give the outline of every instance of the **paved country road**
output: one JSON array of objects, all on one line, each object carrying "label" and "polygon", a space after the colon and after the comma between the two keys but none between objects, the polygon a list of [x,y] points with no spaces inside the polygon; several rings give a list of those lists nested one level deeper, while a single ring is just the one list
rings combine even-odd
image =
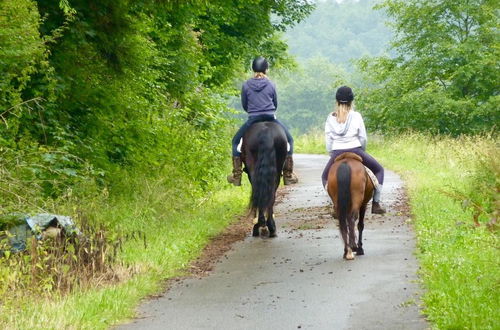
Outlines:
[{"label": "paved country road", "polygon": [[248,237],[237,243],[215,266],[213,272],[202,278],[190,278],[177,282],[161,297],[147,301],[138,310],[139,318],[121,326],[120,329],[348,329],[425,329],[430,328],[418,308],[418,287],[415,282],[418,265],[413,254],[415,244],[412,231],[406,221],[404,199],[402,195],[402,183],[396,174],[386,170],[383,198],[383,203],[388,209],[387,216],[372,215],[368,211],[363,235],[365,254],[352,261],[342,260],[343,247],[336,223],[330,216],[330,201],[320,184],[320,174],[328,157],[317,155],[295,155],[296,171],[300,178],[300,184],[285,187],[285,196],[275,209],[278,237],[273,239]]}]

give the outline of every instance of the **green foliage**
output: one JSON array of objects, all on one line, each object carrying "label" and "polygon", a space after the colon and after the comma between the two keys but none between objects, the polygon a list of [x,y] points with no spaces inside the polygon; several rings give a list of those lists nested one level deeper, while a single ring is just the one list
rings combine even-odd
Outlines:
[{"label": "green foliage", "polygon": [[323,57],[317,58],[312,58],[301,63],[302,68],[281,75],[276,81],[278,91],[279,109],[278,113],[281,120],[290,128],[294,131],[302,133],[309,131],[312,127],[322,127],[328,114],[333,111],[333,103],[336,87],[346,84],[347,74],[342,68],[333,64],[327,59]]},{"label": "green foliage", "polygon": [[497,6],[494,1],[469,1],[462,3],[448,0],[432,1],[428,0],[410,1],[388,0],[382,3],[379,8],[384,8],[393,21],[392,25],[397,35],[392,45],[397,54],[395,58],[382,57],[374,60],[366,59],[360,62],[361,71],[365,72],[373,85],[362,93],[361,101],[362,107],[372,110],[368,116],[368,126],[384,131],[402,131],[410,128],[416,130],[457,135],[464,133],[474,133],[494,129],[500,122],[500,107],[498,95],[499,77],[498,59],[500,55],[497,38],[498,15]]},{"label": "green foliage", "polygon": [[90,184],[98,180],[102,173],[94,170],[92,166],[62,149],[57,150],[39,145],[27,144],[20,150],[14,150],[7,148],[0,148],[0,214],[7,214],[13,212],[20,212],[25,213],[45,211],[51,208],[52,198],[72,193],[72,187],[76,187],[85,183]]},{"label": "green foliage", "polygon": [[[0,100],[0,149],[6,153],[32,154],[25,160],[38,169],[31,174],[14,172],[5,163],[4,167],[13,179],[47,186],[39,190],[49,196],[56,197],[64,192],[53,187],[56,179],[69,188],[74,182],[56,168],[68,169],[54,155],[62,152],[69,162],[76,160],[75,175],[88,175],[101,184],[112,184],[121,180],[122,169],[157,172],[166,166],[176,167],[179,173],[200,184],[197,188],[208,189],[221,176],[224,154],[229,147],[225,98],[234,92],[233,82],[246,68],[251,58],[258,54],[266,55],[278,66],[289,61],[286,46],[276,33],[304,18],[312,9],[312,5],[302,1],[190,1],[182,2],[80,1],[22,1],[3,1],[0,7],[0,52],[1,57]],[[91,173],[79,173],[86,168],[97,169]],[[44,156],[43,150],[49,150],[51,161]],[[7,161],[21,157],[7,157]]]},{"label": "green foliage", "polygon": [[299,135],[298,137],[294,138],[294,147],[297,153],[316,154],[327,154],[325,143],[325,139],[324,130],[318,128],[307,133]]},{"label": "green foliage", "polygon": [[[29,122],[33,129],[40,128],[36,120],[42,110],[39,105],[43,98],[49,98],[48,90],[52,87],[48,77],[52,73],[47,61],[46,47],[39,31],[40,16],[34,1],[28,0],[13,1],[7,0],[0,3],[0,118],[1,122],[0,135],[0,146],[6,145],[10,146],[14,143],[13,139],[25,134],[23,127],[23,122]],[[45,91],[32,91],[31,87],[33,76],[39,76],[39,80],[44,80],[46,86]]]},{"label": "green foliage", "polygon": [[278,116],[296,134],[304,134],[311,130],[322,129],[327,115],[334,109],[334,95],[336,88],[346,84],[353,87],[356,93],[367,83],[361,78],[360,73],[354,71],[352,61],[364,55],[382,55],[391,35],[388,28],[384,24],[385,15],[381,12],[371,9],[377,1],[369,0],[360,1],[344,1],[340,3],[333,1],[319,1],[310,16],[285,34],[286,39],[290,46],[290,52],[296,56],[299,64],[298,70],[282,73],[276,78],[279,102]]}]

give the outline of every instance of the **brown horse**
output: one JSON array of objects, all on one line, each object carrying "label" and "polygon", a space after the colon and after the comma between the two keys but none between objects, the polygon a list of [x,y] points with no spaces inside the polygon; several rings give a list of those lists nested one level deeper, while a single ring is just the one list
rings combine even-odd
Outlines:
[{"label": "brown horse", "polygon": [[[327,185],[327,191],[333,202],[334,206],[334,217],[338,217],[340,230],[344,244],[344,253],[343,257],[348,260],[354,259],[353,250],[358,255],[363,255],[364,251],[362,247],[362,234],[364,226],[364,218],[367,204],[372,198],[374,187],[362,163],[361,157],[353,153],[347,152],[337,157],[334,162],[329,171]],[[356,244],[355,223],[359,216],[358,226],[359,238]]]}]

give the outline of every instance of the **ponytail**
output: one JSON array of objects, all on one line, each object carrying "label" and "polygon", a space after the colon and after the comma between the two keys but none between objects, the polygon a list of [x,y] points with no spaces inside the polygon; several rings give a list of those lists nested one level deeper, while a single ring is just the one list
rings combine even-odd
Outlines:
[{"label": "ponytail", "polygon": [[346,122],[349,111],[352,110],[353,106],[352,107],[352,102],[344,103],[337,102],[337,106],[336,111],[335,110],[337,122],[341,123],[345,123]]}]

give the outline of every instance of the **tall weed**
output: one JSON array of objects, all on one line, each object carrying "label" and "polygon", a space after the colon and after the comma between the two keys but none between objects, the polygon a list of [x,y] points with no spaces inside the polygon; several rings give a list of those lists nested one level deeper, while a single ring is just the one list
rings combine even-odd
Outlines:
[{"label": "tall weed", "polygon": [[0,250],[4,252],[0,258],[0,273],[5,276],[0,276],[0,296],[2,300],[13,299],[28,295],[39,296],[49,296],[54,293],[63,294],[101,284],[107,284],[118,280],[126,273],[121,270],[122,266],[117,261],[118,254],[126,237],[112,234],[102,226],[90,226],[87,220],[78,221],[83,234],[68,236],[58,228],[53,227],[42,233],[43,239],[39,240],[34,237],[28,239],[26,252],[12,253],[6,240],[0,241]]}]

